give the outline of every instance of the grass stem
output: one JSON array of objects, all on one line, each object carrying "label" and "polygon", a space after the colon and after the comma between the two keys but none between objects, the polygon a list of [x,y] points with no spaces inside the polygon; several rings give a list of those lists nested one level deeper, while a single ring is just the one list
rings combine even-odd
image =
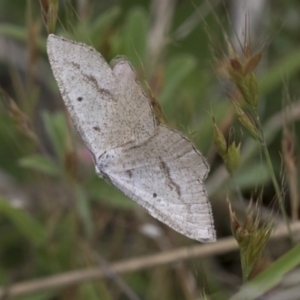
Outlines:
[{"label": "grass stem", "polygon": [[287,226],[289,237],[292,243],[295,244],[295,243],[291,230],[290,226],[290,222],[287,216],[284,206],[284,202],[280,188],[277,180],[275,174],[272,162],[270,156],[263,132],[261,123],[258,115],[253,111],[256,115],[257,124],[258,124],[260,132],[261,132],[262,141],[261,146],[262,146],[265,157],[270,174],[274,188],[275,188],[276,195],[278,199],[279,206],[284,220]]}]

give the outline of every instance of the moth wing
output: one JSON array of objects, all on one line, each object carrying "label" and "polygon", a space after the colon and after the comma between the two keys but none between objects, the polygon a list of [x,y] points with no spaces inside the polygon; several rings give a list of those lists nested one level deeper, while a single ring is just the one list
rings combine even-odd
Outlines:
[{"label": "moth wing", "polygon": [[121,62],[112,70],[100,53],[88,46],[55,36],[56,35],[49,35],[47,43],[47,49],[50,62],[54,76],[58,84],[61,94],[70,114],[76,128],[80,134],[86,145],[95,156],[102,154],[106,150],[116,148],[124,144],[131,142],[138,144],[153,134],[155,126],[155,122],[148,99],[144,94],[136,79],[135,73],[128,62]]},{"label": "moth wing", "polygon": [[204,242],[214,242],[216,239],[211,208],[203,182],[207,175],[209,167],[201,153],[195,149],[192,143],[178,132],[170,129],[163,125],[159,125],[154,135],[140,147],[135,147],[125,150],[121,156],[103,172],[110,178],[111,182],[129,197],[148,210],[151,215],[175,230],[193,239]]}]

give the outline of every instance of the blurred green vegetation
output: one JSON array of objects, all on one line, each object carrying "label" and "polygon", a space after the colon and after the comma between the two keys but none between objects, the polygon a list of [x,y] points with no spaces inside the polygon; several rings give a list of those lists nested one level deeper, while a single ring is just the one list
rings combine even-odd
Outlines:
[{"label": "blurred green vegetation", "polygon": [[[2,0],[0,4],[0,245],[0,287],[18,282],[98,265],[97,256],[111,262],[194,244],[194,242],[180,235],[150,217],[130,199],[95,175],[92,159],[69,121],[46,55],[47,32],[42,20],[41,9],[38,1],[16,1]],[[169,29],[158,53],[154,54],[149,46],[149,33],[155,24],[151,10],[151,1],[60,1],[56,34],[93,46],[109,61],[117,55],[126,55],[136,69],[140,79],[147,81],[162,107],[169,125],[182,131],[192,139],[199,150],[209,158],[211,172],[207,182],[216,221],[218,238],[231,235],[226,195],[231,192],[228,178],[218,177],[223,165],[214,152],[211,111],[226,134],[231,123],[235,126],[237,139],[242,141],[241,164],[236,176],[237,183],[246,197],[264,189],[262,199],[267,205],[272,202],[274,194],[269,174],[258,147],[247,133],[242,133],[232,114],[230,103],[226,96],[228,88],[217,72],[219,66],[214,52],[226,51],[222,31],[211,10],[202,17],[201,12],[204,4],[201,0],[175,2]],[[269,23],[260,39],[261,43],[253,43],[253,51],[261,50],[260,44],[266,44],[262,66],[257,75],[261,96],[260,113],[272,156],[272,161],[279,178],[282,162],[281,155],[281,117],[277,121],[271,118],[283,111],[282,83],[286,80],[295,105],[295,121],[299,119],[299,100],[300,51],[299,20],[291,15],[293,11],[299,11],[299,1],[273,1]],[[204,292],[215,295],[212,299],[227,299],[242,281],[236,252],[205,260],[195,259],[176,265],[169,265],[126,274],[121,279],[142,299],[194,299]],[[131,299],[113,278],[23,297],[17,299]],[[199,22],[180,39],[179,29],[196,10],[199,5]],[[223,4],[214,6],[214,12],[222,22],[224,30],[231,31]],[[142,227],[150,223],[162,232],[160,238],[142,233]],[[271,260],[281,256],[283,250],[273,251],[269,249]],[[227,274],[238,280],[231,284],[220,278]],[[289,194],[286,193],[286,207],[289,208]],[[295,123],[296,137],[300,127]]]}]

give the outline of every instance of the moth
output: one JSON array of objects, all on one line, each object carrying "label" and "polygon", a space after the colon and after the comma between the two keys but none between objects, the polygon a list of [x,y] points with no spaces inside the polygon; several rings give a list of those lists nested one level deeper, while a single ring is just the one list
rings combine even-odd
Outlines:
[{"label": "moth", "polygon": [[154,217],[187,237],[203,242],[214,242],[216,239],[211,208],[204,185],[204,181],[209,171],[209,166],[202,154],[197,150],[191,141],[179,132],[159,123],[154,113],[150,100],[139,83],[134,69],[128,61],[122,59],[112,69],[97,50],[85,45],[50,34],[47,41],[47,50],[52,70],[63,99],[75,126],[86,146],[93,155],[96,170],[99,176],[107,179],[127,196],[143,207]]}]

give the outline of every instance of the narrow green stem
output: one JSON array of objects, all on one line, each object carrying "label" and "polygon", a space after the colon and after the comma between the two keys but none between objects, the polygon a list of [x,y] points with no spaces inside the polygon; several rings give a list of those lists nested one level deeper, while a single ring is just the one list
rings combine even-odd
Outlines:
[{"label": "narrow green stem", "polygon": [[246,263],[242,253],[243,250],[240,249],[241,264],[242,274],[243,279],[243,283],[246,283],[248,280],[248,275],[246,271]]},{"label": "narrow green stem", "polygon": [[293,244],[295,243],[294,240],[290,226],[290,223],[285,210],[284,206],[284,202],[280,188],[277,180],[275,174],[272,162],[270,156],[268,148],[264,137],[261,123],[258,114],[255,113],[258,126],[261,133],[262,139],[262,143],[261,143],[265,157],[267,164],[275,190],[277,196],[280,209],[284,220],[287,226],[288,231],[290,239]]},{"label": "narrow green stem", "polygon": [[281,211],[285,222],[287,226],[289,235],[292,242],[294,243],[294,241],[292,233],[290,227],[290,223],[285,210],[284,205],[284,201],[276,178],[271,160],[268,149],[264,141],[262,144],[262,145],[266,160],[270,173],[271,177],[276,193]]},{"label": "narrow green stem", "polygon": [[233,188],[239,200],[242,204],[243,205],[244,205],[246,209],[247,205],[247,204],[239,186],[236,182],[234,174],[230,174],[231,182]]}]

